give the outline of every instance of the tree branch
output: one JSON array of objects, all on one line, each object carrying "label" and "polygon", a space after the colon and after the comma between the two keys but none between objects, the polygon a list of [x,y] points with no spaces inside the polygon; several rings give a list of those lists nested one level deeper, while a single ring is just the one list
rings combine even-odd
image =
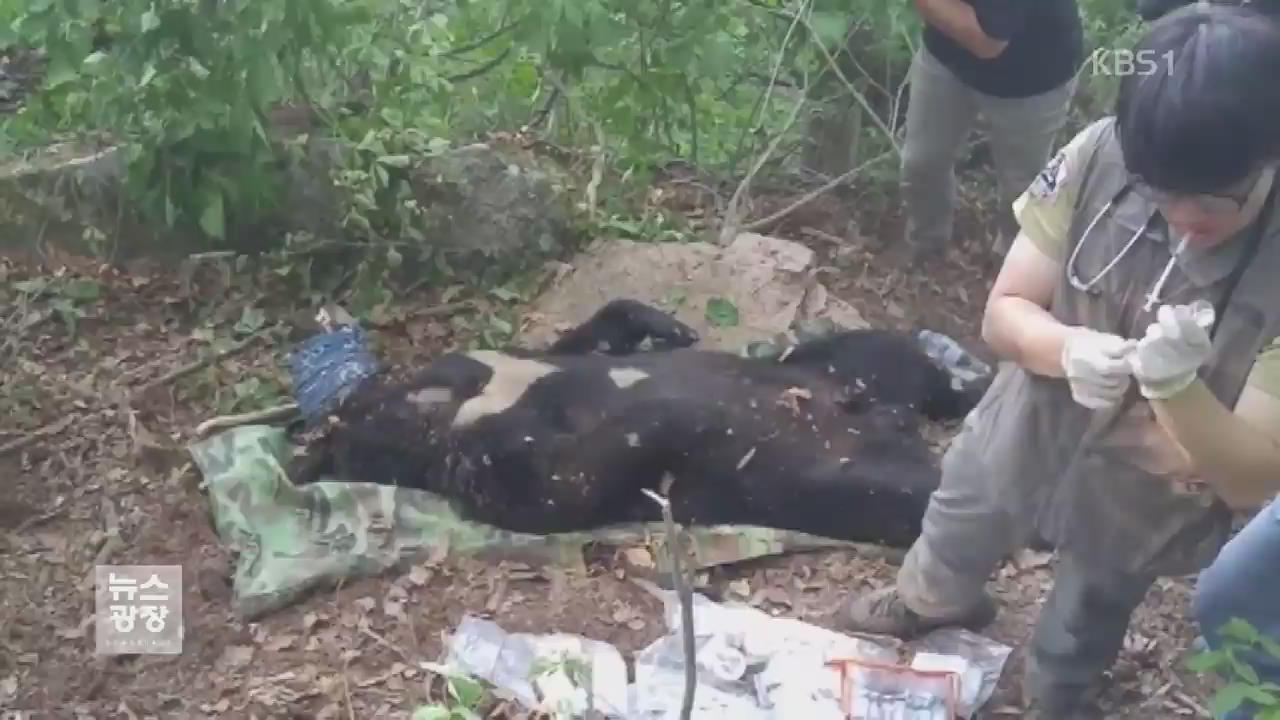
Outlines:
[{"label": "tree branch", "polygon": [[447,77],[446,80],[451,83],[458,83],[473,79],[490,71],[507,59],[511,55],[512,48],[509,46],[502,51],[499,55],[486,62],[478,67],[463,73]]},{"label": "tree branch", "polygon": [[[730,199],[723,217],[719,239],[720,244],[725,245],[731,242],[738,232],[742,213],[740,203],[752,180],[780,143],[782,139],[794,124],[807,99],[808,91],[808,78],[805,72],[805,86],[798,94],[798,99],[782,129],[777,133],[737,187]],[[763,108],[766,107],[794,29],[809,11],[811,0],[806,0],[799,12],[795,15],[776,56],[770,82],[766,85],[758,128],[763,125]]]},{"label": "tree branch", "polygon": [[453,48],[446,52],[441,54],[441,57],[455,57],[481,48],[513,30],[523,23],[528,18],[532,11],[526,13],[520,19],[503,25],[493,32],[470,43],[459,47]]},{"label": "tree branch", "polygon": [[849,170],[818,188],[806,194],[785,208],[766,217],[746,224],[741,228],[745,232],[755,232],[765,228],[782,219],[793,212],[826,192],[847,181],[869,166],[889,156],[888,152],[882,154],[864,162],[858,166]]},{"label": "tree branch", "polygon": [[[691,590],[685,578],[680,557],[680,536],[676,527],[669,499],[649,489],[644,489],[643,492],[660,507],[662,513],[667,534],[666,542],[669,558],[673,589],[677,596],[681,609],[681,629],[684,659],[685,683],[680,719],[687,720],[691,719],[697,683],[696,639],[694,625],[694,616]],[[664,484],[670,486],[671,476],[667,475],[664,479]]]}]

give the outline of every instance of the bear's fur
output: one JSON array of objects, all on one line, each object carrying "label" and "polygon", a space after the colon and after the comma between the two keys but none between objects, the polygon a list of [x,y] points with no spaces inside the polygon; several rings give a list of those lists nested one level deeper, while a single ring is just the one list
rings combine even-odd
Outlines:
[{"label": "bear's fur", "polygon": [[515,531],[543,534],[660,518],[659,509],[640,489],[662,490],[664,477],[670,476],[669,496],[677,521],[688,524],[743,523],[802,531],[827,537],[905,547],[917,536],[928,497],[938,484],[939,470],[920,432],[921,418],[961,418],[979,399],[982,389],[953,390],[950,375],[933,363],[909,335],[887,330],[852,330],[797,345],[777,360],[693,348],[698,334],[668,314],[637,301],[613,300],[546,350],[449,352],[421,370],[380,372],[359,385],[289,472],[301,484],[326,475],[427,489],[450,499],[465,517]]}]

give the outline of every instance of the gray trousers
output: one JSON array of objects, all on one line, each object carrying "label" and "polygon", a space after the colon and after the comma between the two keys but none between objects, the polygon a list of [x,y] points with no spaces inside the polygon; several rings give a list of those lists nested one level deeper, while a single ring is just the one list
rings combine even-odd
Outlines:
[{"label": "gray trousers", "polygon": [[997,175],[1000,206],[997,221],[1001,236],[997,241],[1003,253],[1019,231],[1011,206],[1049,160],[1057,134],[1065,124],[1076,82],[1074,78],[1049,92],[1027,98],[1008,99],[989,96],[969,88],[922,46],[912,62],[904,144],[902,150],[900,187],[905,206],[907,240],[916,247],[938,249],[945,247],[952,237],[955,194],[955,164],[979,114],[985,119]]},{"label": "gray trousers", "polygon": [[[925,513],[922,535],[909,551],[897,576],[901,599],[914,611],[926,617],[949,618],[963,613],[979,601],[989,576],[1007,554],[1025,546],[1032,532],[1039,494],[1036,487],[1001,487],[961,435],[952,443],[942,461],[942,480]],[[1062,554],[1054,572],[1054,583],[1037,621],[1027,657],[1026,691],[1052,708],[1082,698],[1117,657],[1133,613],[1157,577],[1118,574],[1086,559]]]}]

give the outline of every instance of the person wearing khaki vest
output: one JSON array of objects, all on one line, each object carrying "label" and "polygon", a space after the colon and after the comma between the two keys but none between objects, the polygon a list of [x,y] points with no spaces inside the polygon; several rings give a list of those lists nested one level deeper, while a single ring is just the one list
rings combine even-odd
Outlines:
[{"label": "person wearing khaki vest", "polygon": [[983,320],[983,338],[1001,358],[999,373],[944,455],[941,487],[932,495],[920,536],[900,568],[896,585],[848,599],[837,621],[844,629],[908,637],[943,625],[986,626],[997,611],[983,586],[997,563],[1037,533],[1059,552],[1053,587],[1040,613],[1027,654],[1024,699],[1032,718],[1101,717],[1091,708],[1100,678],[1117,656],[1133,612],[1157,577],[1195,573],[1209,564],[1230,534],[1233,511],[1261,506],[1280,488],[1280,213],[1274,209],[1280,146],[1280,85],[1266,68],[1280,68],[1280,26],[1245,8],[1188,6],[1152,22],[1137,49],[1165,59],[1152,73],[1123,77],[1114,115],[1091,123],[1056,154],[1013,206],[1021,228],[990,292]]}]

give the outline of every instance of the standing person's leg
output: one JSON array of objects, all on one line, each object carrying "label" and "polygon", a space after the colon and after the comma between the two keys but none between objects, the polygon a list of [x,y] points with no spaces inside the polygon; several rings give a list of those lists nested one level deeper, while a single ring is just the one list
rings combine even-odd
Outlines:
[{"label": "standing person's leg", "polygon": [[1133,613],[1156,578],[1145,576],[1138,577],[1100,571],[1097,564],[1065,553],[1055,568],[1053,586],[1039,614],[1028,651],[1023,688],[1031,718],[1073,719],[1093,717],[1091,705],[1096,698],[1097,685],[1102,675],[1116,661]]},{"label": "standing person's leg", "polygon": [[955,182],[954,167],[963,143],[970,133],[977,111],[976,99],[972,90],[957,78],[922,45],[912,61],[904,141],[902,148],[900,185],[906,217],[905,241],[893,251],[902,259],[913,257],[918,253],[944,249],[952,235]]},{"label": "standing person's leg", "polygon": [[1049,160],[1059,133],[1065,125],[1076,83],[1074,79],[1048,92],[1027,98],[1009,99],[978,95],[979,110],[987,122],[988,134],[998,181],[1000,206],[997,218],[997,227],[1000,233],[995,250],[1003,256],[1020,230],[1012,210],[1013,203],[1027,188]]},{"label": "standing person's leg", "polygon": [[[1193,612],[1202,634],[1211,649],[1216,650],[1230,643],[1231,639],[1221,634],[1222,629],[1234,619],[1244,620],[1260,634],[1270,639],[1273,648],[1280,650],[1280,581],[1280,498],[1264,508],[1223,548],[1211,565],[1200,574],[1193,601]],[[1239,653],[1236,657],[1252,666],[1263,683],[1280,683],[1280,658],[1265,651]],[[1243,706],[1227,716],[1228,720],[1245,720],[1254,716],[1246,700]]]},{"label": "standing person's leg", "polygon": [[984,590],[989,575],[1004,556],[1024,543],[1030,534],[1032,512],[1014,512],[994,484],[984,462],[974,456],[982,442],[964,433],[955,438],[942,459],[942,484],[932,495],[923,520],[922,534],[909,551],[899,572],[896,584],[851,599],[841,608],[839,622],[849,630],[907,638],[944,625],[961,625],[975,630],[990,623],[997,613],[993,601]]}]

